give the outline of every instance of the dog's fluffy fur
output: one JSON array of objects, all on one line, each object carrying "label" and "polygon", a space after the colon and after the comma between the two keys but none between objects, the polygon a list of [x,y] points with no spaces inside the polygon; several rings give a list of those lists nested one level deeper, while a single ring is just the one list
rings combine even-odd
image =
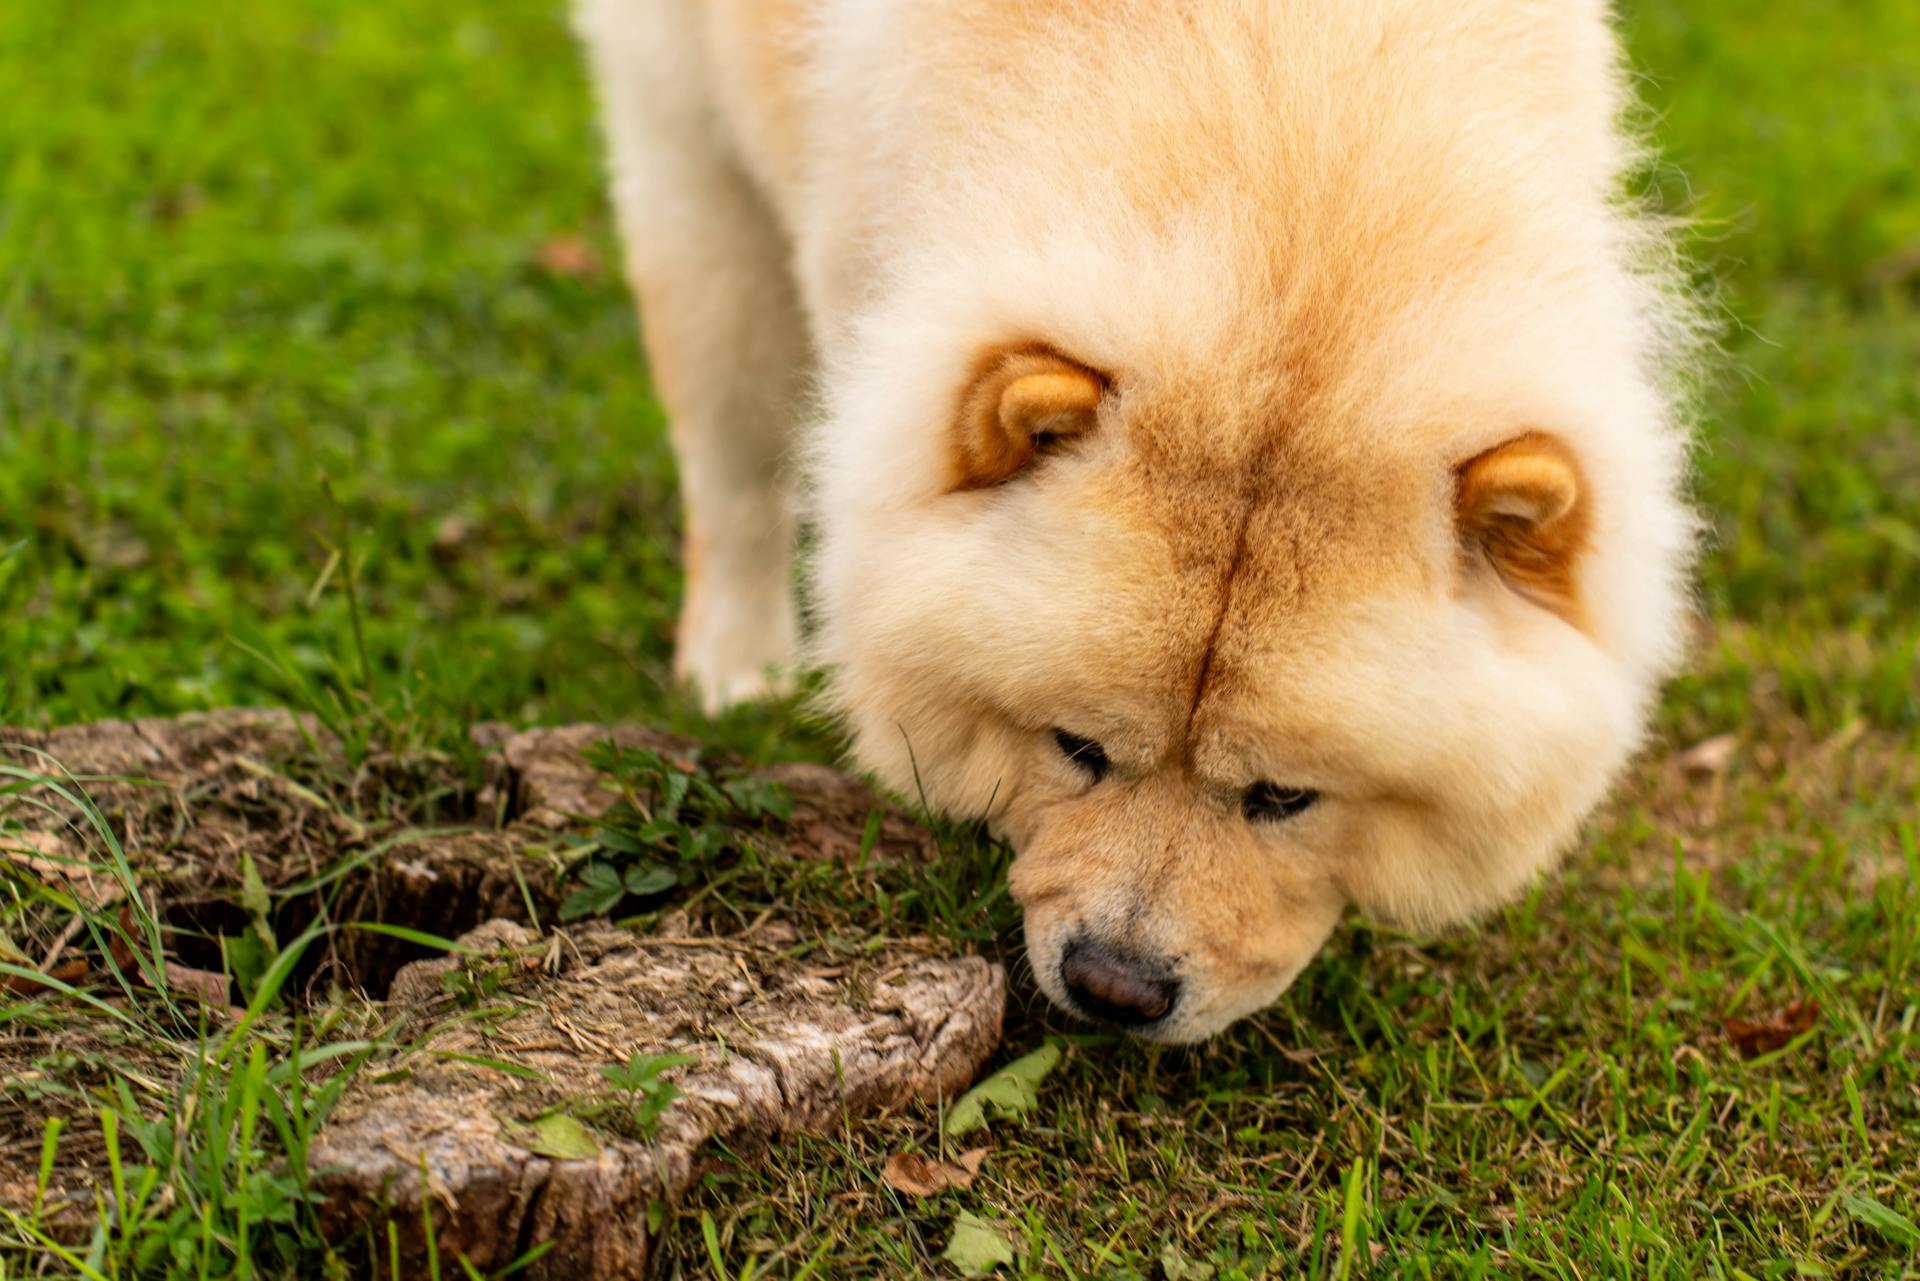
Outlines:
[{"label": "dog's fluffy fur", "polygon": [[[579,19],[602,97],[617,207],[656,379],[672,422],[688,518],[680,670],[716,704],[751,696],[797,661],[790,555],[793,458],[806,459],[808,516],[817,526],[818,652],[863,764],[953,814],[986,815],[1019,851],[1012,873],[1038,981],[1057,1002],[1095,1007],[1061,971],[1075,939],[1179,994],[1143,1035],[1198,1039],[1276,998],[1318,949],[1346,904],[1422,927],[1468,918],[1520,890],[1564,848],[1634,746],[1651,697],[1682,649],[1692,521],[1682,497],[1685,443],[1667,385],[1687,322],[1655,232],[1616,198],[1633,154],[1616,44],[1597,0],[582,0]],[[1260,781],[1319,793],[1318,803],[1283,821],[1247,816],[1246,791]],[[1055,730],[1100,744],[1110,768],[1098,774],[1064,755]],[[811,385],[823,410],[803,441],[794,418]]]}]

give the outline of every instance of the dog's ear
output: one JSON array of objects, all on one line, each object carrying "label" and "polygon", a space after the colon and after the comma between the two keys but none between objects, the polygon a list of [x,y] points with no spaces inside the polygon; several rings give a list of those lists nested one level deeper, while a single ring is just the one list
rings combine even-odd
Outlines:
[{"label": "dog's ear", "polygon": [[1577,457],[1563,441],[1546,434],[1528,432],[1463,462],[1456,471],[1455,514],[1461,538],[1468,549],[1485,557],[1513,590],[1580,627],[1585,622],[1577,580],[1578,561],[1586,550],[1592,521],[1591,500]]},{"label": "dog's ear", "polygon": [[1107,382],[1101,375],[1046,348],[999,349],[981,358],[961,399],[953,433],[953,489],[976,489],[996,485],[1017,474],[1055,442],[1091,432]]}]

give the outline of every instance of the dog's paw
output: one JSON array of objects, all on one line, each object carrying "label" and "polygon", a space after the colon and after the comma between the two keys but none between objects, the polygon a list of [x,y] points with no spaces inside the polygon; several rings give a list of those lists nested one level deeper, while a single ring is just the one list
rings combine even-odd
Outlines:
[{"label": "dog's paw", "polygon": [[675,658],[675,679],[694,690],[705,713],[712,716],[739,704],[785,696],[794,688],[797,663],[796,630],[789,601],[761,602],[757,608],[686,610]]},{"label": "dog's paw", "polygon": [[676,673],[680,681],[694,690],[702,710],[707,716],[715,716],[733,707],[752,702],[784,697],[794,689],[793,674],[783,665],[771,662],[758,667],[712,667],[684,659],[676,662]]}]

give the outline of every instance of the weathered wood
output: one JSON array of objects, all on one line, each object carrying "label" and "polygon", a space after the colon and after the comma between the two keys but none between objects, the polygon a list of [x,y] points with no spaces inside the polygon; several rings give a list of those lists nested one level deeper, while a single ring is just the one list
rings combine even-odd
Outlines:
[{"label": "weathered wood", "polygon": [[[578,724],[513,732],[491,725],[476,727],[476,739],[491,747],[489,781],[480,798],[481,812],[507,812],[528,827],[553,830],[605,813],[619,795],[583,757],[588,748],[610,741],[625,749],[644,748],[685,764],[699,748],[693,741],[639,726]],[[930,833],[856,777],[824,765],[801,762],[754,768],[753,775],[780,784],[793,800],[793,814],[784,827],[786,847],[798,854],[849,861],[859,856],[872,817],[879,815],[868,856],[900,860],[932,858],[938,851]],[[738,766],[739,762],[722,757],[721,764]]]},{"label": "weathered wood", "polygon": [[[417,963],[396,977],[392,996],[411,1011],[405,1032],[429,1046],[404,1082],[356,1085],[342,1101],[312,1152],[333,1231],[390,1221],[400,1229],[404,1270],[424,1265],[421,1195],[428,1197],[441,1256],[464,1254],[480,1269],[499,1268],[542,1240],[557,1244],[527,1275],[534,1278],[641,1277],[648,1251],[647,1207],[676,1199],[698,1175],[702,1148],[713,1138],[737,1154],[796,1130],[823,1128],[964,1089],[999,1041],[1005,996],[1003,972],[978,957],[940,958],[900,944],[842,966],[812,968],[779,956],[780,937],[649,939],[598,924],[555,943],[500,920],[462,939],[475,955]],[[690,1055],[698,1061],[670,1073],[681,1094],[650,1136],[619,1132],[625,1101],[600,1073],[635,1052]],[[587,1118],[598,1153],[574,1160],[542,1155],[530,1124],[555,1111]],[[486,1001],[514,1008],[506,1017],[475,1018],[445,976],[492,972],[502,965],[511,975]],[[533,1070],[537,1081],[475,1063],[481,1057]]]}]

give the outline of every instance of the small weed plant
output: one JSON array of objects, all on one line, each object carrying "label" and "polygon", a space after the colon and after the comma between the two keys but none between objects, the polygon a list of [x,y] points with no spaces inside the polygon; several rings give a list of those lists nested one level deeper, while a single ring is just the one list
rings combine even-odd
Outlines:
[{"label": "small weed plant", "polygon": [[598,821],[595,835],[579,839],[575,869],[580,884],[562,903],[563,921],[610,913],[629,898],[648,900],[702,882],[720,860],[739,852],[755,831],[792,815],[791,797],[776,784],[741,773],[708,774],[695,762],[676,761],[650,749],[621,747],[609,741],[589,750],[586,758],[619,786],[622,796]]}]

